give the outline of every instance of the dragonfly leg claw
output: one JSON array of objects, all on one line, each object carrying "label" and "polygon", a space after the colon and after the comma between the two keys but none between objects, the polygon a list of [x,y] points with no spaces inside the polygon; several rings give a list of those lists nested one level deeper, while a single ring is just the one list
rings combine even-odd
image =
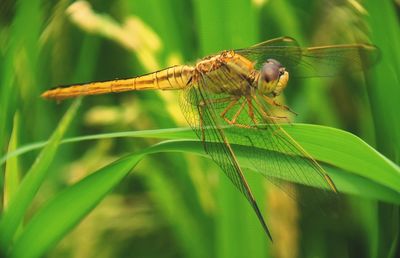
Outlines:
[{"label": "dragonfly leg claw", "polygon": [[278,102],[275,100],[269,97],[264,95],[263,97],[267,102],[268,103],[273,106],[275,106],[283,109],[297,116],[298,114],[287,106]]},{"label": "dragonfly leg claw", "polygon": [[[291,124],[290,119],[286,116],[275,116],[270,114],[266,112],[261,108],[259,110],[263,119],[270,122],[274,122],[274,123],[278,120],[286,120],[287,123]],[[258,99],[254,96],[253,98],[255,101],[257,105],[262,106]],[[266,96],[265,100],[268,101],[268,99],[272,101],[274,101],[267,97]],[[265,97],[264,95],[263,97]]]},{"label": "dragonfly leg claw", "polygon": [[248,129],[253,128],[252,126],[248,125],[241,124],[236,122],[237,121],[229,120],[228,118],[224,117],[222,118],[230,125],[236,126],[241,128],[245,128]]},{"label": "dragonfly leg claw", "polygon": [[291,123],[290,119],[286,116],[276,116],[266,115],[268,116],[264,116],[267,118],[275,121],[284,120],[289,124],[291,124]]}]

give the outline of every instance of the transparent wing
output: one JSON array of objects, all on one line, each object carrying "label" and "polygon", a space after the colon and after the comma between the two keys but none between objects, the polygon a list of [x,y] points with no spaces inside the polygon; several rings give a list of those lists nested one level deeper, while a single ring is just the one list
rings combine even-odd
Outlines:
[{"label": "transparent wing", "polygon": [[337,75],[343,69],[348,72],[359,71],[364,70],[372,66],[378,62],[380,56],[380,52],[376,46],[368,44],[358,44],[336,45],[317,47],[301,48],[295,40],[289,37],[281,37],[258,44],[248,48],[235,50],[236,53],[256,62],[256,68],[259,68],[267,59],[272,58],[277,60],[284,65],[292,77],[296,78],[319,77],[328,77]]},{"label": "transparent wing", "polygon": [[[249,168],[260,173],[277,186],[282,187],[282,180],[294,181],[298,183],[320,188],[327,191],[336,189],[332,181],[320,165],[288,134],[277,124],[268,104],[264,97],[256,95],[250,97],[229,95],[222,91],[216,93],[215,87],[209,88],[210,85],[215,85],[216,80],[211,79],[207,74],[203,74],[197,83],[185,90],[181,99],[181,108],[188,122],[204,145],[205,150],[221,168],[234,184],[246,197],[254,209],[266,232],[270,235],[267,227],[242,172],[242,168]],[[220,75],[218,82],[227,83],[219,88],[224,90],[228,87],[235,87],[234,82],[238,85],[243,82],[238,81],[238,75],[223,66],[218,71]],[[315,199],[323,199],[324,195],[319,192]],[[282,189],[292,196],[290,189]],[[237,157],[244,158],[239,161]]]},{"label": "transparent wing", "polygon": [[269,58],[275,59],[282,63],[285,67],[290,68],[296,67],[300,64],[302,56],[302,50],[296,40],[290,37],[281,37],[262,42],[252,46],[248,48],[233,50],[237,53],[255,62],[256,69],[261,68],[262,64],[266,62]]},{"label": "transparent wing", "polygon": [[[250,168],[262,174],[273,183],[281,188],[281,180],[292,181],[301,184],[316,187],[328,191],[336,192],[336,187],[324,170],[293,137],[288,134],[277,122],[282,121],[281,117],[275,117],[269,105],[261,95],[255,95],[249,100],[243,97],[238,101],[238,105],[227,112],[227,117],[234,117],[243,103],[245,103],[244,107],[240,113],[236,118],[236,127],[231,127],[227,130],[228,139],[234,144],[244,145],[251,147],[241,150],[241,156],[246,158]],[[252,125],[250,128],[240,127],[240,125]],[[291,195],[290,189],[282,189]],[[250,117],[249,113],[254,113],[254,118]]]},{"label": "transparent wing", "polygon": [[223,124],[217,111],[219,110],[218,105],[228,102],[232,98],[223,94],[218,94],[214,100],[207,90],[207,79],[203,77],[197,85],[193,85],[184,91],[183,95],[180,102],[182,111],[188,122],[202,142],[206,152],[217,163],[232,182],[244,195],[252,206],[268,237],[272,240],[272,237],[262,215],[254,197],[244,176],[233,149],[224,132]]}]

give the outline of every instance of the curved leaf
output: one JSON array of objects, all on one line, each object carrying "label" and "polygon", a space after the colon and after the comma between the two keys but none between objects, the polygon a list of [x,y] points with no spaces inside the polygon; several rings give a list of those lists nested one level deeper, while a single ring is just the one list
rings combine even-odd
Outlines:
[{"label": "curved leaf", "polygon": [[[146,131],[99,135],[69,139],[63,142],[70,142],[104,138],[121,137],[182,138],[180,137],[193,138],[186,140],[170,140],[154,145],[138,154],[133,154],[120,159],[92,174],[74,185],[67,188],[59,194],[37,213],[27,226],[15,243],[13,257],[26,257],[27,252],[32,257],[38,257],[42,255],[58,241],[98,204],[114,186],[118,184],[141,159],[147,154],[163,152],[190,152],[207,157],[200,141],[196,140],[190,129],[167,129],[161,130]],[[360,139],[352,134],[339,130],[327,127],[307,125],[284,126],[287,131],[324,166],[335,182],[340,192],[355,194],[370,198],[377,199],[400,204],[400,172],[399,168]],[[243,166],[251,171],[252,167],[243,156],[248,152],[251,147],[254,154],[254,147],[250,146],[236,145],[237,155]],[[269,150],[257,149],[267,159]],[[281,153],[283,163],[285,153]],[[44,233],[37,236],[38,231]],[[296,179],[287,178],[292,182]]]},{"label": "curved leaf", "polygon": [[[355,135],[338,129],[322,126],[303,124],[282,125],[282,127],[290,134],[317,160],[352,174],[360,176],[386,187],[400,194],[400,168],[371,147]],[[175,139],[197,139],[190,128],[175,128],[171,129],[165,129],[123,132],[85,136],[66,139],[61,143],[69,143],[87,140],[110,138],[129,137],[152,138]],[[46,142],[36,143],[22,147],[2,158],[2,163],[9,158],[46,146]]]}]

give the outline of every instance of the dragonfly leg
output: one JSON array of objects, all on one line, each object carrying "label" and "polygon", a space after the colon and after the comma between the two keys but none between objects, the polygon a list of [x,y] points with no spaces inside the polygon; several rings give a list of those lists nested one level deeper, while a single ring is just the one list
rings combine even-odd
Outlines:
[{"label": "dragonfly leg", "polygon": [[252,99],[250,97],[246,97],[246,100],[248,104],[248,109],[249,109],[248,111],[250,119],[253,121],[255,127],[258,123],[258,122],[256,118],[255,119],[254,111],[254,107],[252,101]]},{"label": "dragonfly leg", "polygon": [[201,100],[197,106],[199,110],[201,134],[202,141],[204,142],[205,140],[205,134],[203,120],[203,116],[204,108],[207,104],[208,105],[216,103],[222,103],[227,102],[233,100],[232,102],[236,100],[236,101],[234,104],[237,102],[237,99],[233,99],[232,97],[229,97],[225,98],[216,99],[208,100]]},{"label": "dragonfly leg", "polygon": [[220,115],[221,115],[221,117],[225,119],[225,116],[228,111],[238,102],[239,98],[235,98],[237,99],[233,99],[222,112]]},{"label": "dragonfly leg", "polygon": [[240,107],[239,109],[232,118],[231,122],[234,124],[235,124],[238,117],[244,108],[246,103],[246,102],[243,101],[243,102]]},{"label": "dragonfly leg", "polygon": [[283,120],[289,124],[291,124],[291,122],[287,116],[276,116],[268,115],[267,117],[270,119],[277,121]]},{"label": "dragonfly leg", "polygon": [[236,122],[237,119],[243,110],[246,104],[246,102],[243,102],[240,106],[239,108],[233,116],[231,120],[230,120],[226,117],[226,113],[235,105],[240,98],[238,98],[231,102],[220,115],[229,125],[232,125],[243,128],[252,128],[250,127],[252,126],[239,123]]},{"label": "dragonfly leg", "polygon": [[[231,120],[229,120],[226,116],[226,115],[230,109],[231,110],[237,103],[240,99],[240,97],[229,97],[225,98],[217,99],[202,101],[198,104],[200,112],[200,120],[202,120],[202,109],[205,105],[210,104],[218,103],[222,103],[230,101],[228,105],[225,108],[220,114],[221,118],[223,118],[229,125],[233,125],[244,128],[250,128],[251,126],[238,123],[236,121],[239,116],[243,110],[245,106],[246,102],[242,103],[239,108],[233,116]],[[202,132],[202,137],[204,137],[204,132]]]},{"label": "dragonfly leg", "polygon": [[273,106],[275,106],[283,109],[295,115],[298,115],[298,113],[297,113],[292,110],[287,106],[282,104],[267,96],[263,95],[263,97],[267,103]]},{"label": "dragonfly leg", "polygon": [[256,96],[253,96],[253,98],[259,107],[259,110],[263,118],[269,121],[271,120],[275,122],[280,120],[284,120],[288,123],[290,124],[291,123],[288,117],[286,116],[274,116],[267,113],[263,108],[263,107],[259,101]]}]

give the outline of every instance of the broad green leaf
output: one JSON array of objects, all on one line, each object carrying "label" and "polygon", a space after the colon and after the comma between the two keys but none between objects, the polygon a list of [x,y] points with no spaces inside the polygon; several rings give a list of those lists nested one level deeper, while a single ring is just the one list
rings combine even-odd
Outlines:
[{"label": "broad green leaf", "polygon": [[[190,152],[207,157],[200,142],[196,140],[171,140],[162,142],[151,147],[138,154],[133,154],[123,158],[92,174],[59,194],[43,208],[32,219],[16,242],[14,248],[13,257],[25,257],[28,252],[30,257],[40,257],[60,239],[97,205],[105,195],[128,174],[131,169],[147,154],[162,152]],[[324,166],[332,176],[340,191],[347,193],[351,193],[373,198],[378,198],[399,204],[399,193],[374,181],[372,177],[364,177],[359,175],[369,176],[362,170],[356,170],[360,175],[350,172],[344,169],[323,163]],[[295,126],[313,131],[315,137],[318,132],[318,138],[307,137],[307,134],[302,135],[302,131],[298,130],[297,138],[304,147],[308,147],[315,157],[329,156],[329,153],[334,154],[336,150],[331,150],[325,146],[317,144],[311,144],[307,140],[313,139],[315,140],[327,133],[332,136],[342,135],[342,131],[316,126]],[[376,160],[376,164],[381,160],[381,166],[388,169],[393,173],[398,173],[398,169],[374,151],[361,151],[365,156]],[[346,133],[351,139],[341,138],[347,143],[347,147],[363,146],[365,143],[350,134]],[[253,146],[233,146],[237,150],[239,160],[243,159],[242,153],[248,153]],[[354,169],[346,162],[340,163],[334,159],[330,163],[334,165],[340,165]],[[152,137],[167,134],[162,129],[157,132],[153,131]],[[245,166],[249,164],[245,162],[241,163]],[[177,132],[186,132],[178,129]],[[253,169],[249,165],[247,169]],[[42,234],[38,236],[39,230]]]},{"label": "broad green leaf", "polygon": [[[399,167],[379,153],[359,138],[356,136],[344,131],[328,127],[303,124],[295,124],[291,125],[283,125],[283,128],[291,135],[318,161],[329,165],[328,170],[339,171],[347,175],[345,179],[338,173],[332,172],[335,182],[338,180],[342,182],[337,185],[341,192],[346,193],[358,194],[376,199],[398,203],[400,190],[400,172]],[[107,134],[93,135],[67,139],[63,143],[77,142],[87,140],[122,137],[136,137],[153,138],[176,139],[197,139],[189,128],[177,128],[175,129],[169,129],[151,130],[131,132],[123,132]],[[379,195],[370,190],[363,193],[351,186],[354,177],[359,178],[359,185],[367,181],[373,184],[378,188],[384,188],[392,192],[392,198],[388,198],[381,190]],[[34,149],[42,147],[46,143],[40,143],[23,147],[2,160],[15,156]],[[195,153],[199,153],[197,148]],[[182,150],[185,151],[184,145]]]}]

